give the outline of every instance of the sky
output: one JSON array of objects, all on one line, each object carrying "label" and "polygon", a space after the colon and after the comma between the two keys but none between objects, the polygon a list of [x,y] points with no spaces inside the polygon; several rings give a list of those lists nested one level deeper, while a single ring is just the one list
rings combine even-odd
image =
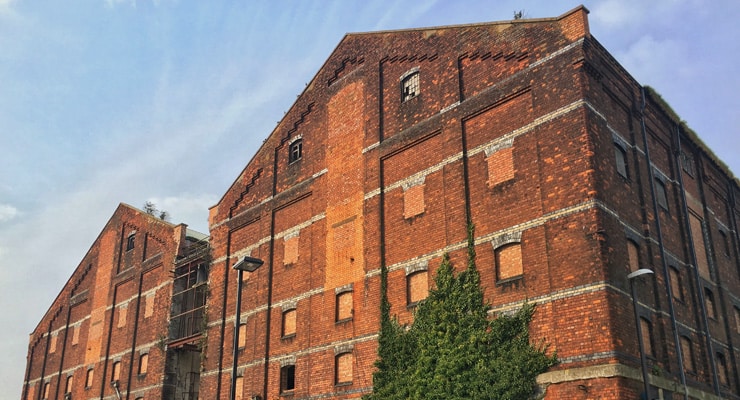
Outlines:
[{"label": "sky", "polygon": [[149,200],[168,212],[173,223],[182,223],[207,234],[208,208],[218,201],[346,33],[509,20],[520,9],[527,18],[557,17],[582,3],[590,10],[589,21],[592,34],[641,84],[653,87],[736,175],[740,173],[740,145],[737,66],[740,55],[740,2],[733,0],[538,0],[392,0],[139,1],[131,0],[0,0],[0,272],[0,355],[0,400],[19,399],[25,371],[28,338],[121,201],[140,208]]}]

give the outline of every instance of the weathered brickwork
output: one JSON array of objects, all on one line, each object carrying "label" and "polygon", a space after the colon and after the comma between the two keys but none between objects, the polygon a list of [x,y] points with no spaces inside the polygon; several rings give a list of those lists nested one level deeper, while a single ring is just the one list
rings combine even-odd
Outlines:
[{"label": "weathered brickwork", "polygon": [[[587,10],[583,6],[555,18],[347,35],[246,167],[209,213],[211,256],[205,332],[199,340],[199,398],[229,399],[234,376],[240,398],[350,399],[371,392],[380,321],[381,269],[387,268],[387,296],[400,323],[412,323],[415,304],[425,298],[445,252],[457,269],[466,266],[467,221],[475,225],[475,251],[486,298],[492,305],[491,317],[516,310],[526,301],[538,304],[530,327],[533,343],[547,343],[561,363],[537,379],[544,399],[638,399],[643,389],[638,338],[642,337],[653,398],[739,399],[740,289],[740,185],[652,91],[639,85],[589,33]],[[47,380],[53,393],[73,369],[75,388],[84,386],[86,367],[94,367],[94,385],[72,398],[111,397],[108,381],[112,363],[120,360],[122,377],[139,367],[141,351],[148,352],[147,399],[162,379],[163,359],[154,337],[166,320],[170,289],[166,280],[156,278],[170,267],[143,269],[142,256],[120,255],[131,229],[142,230],[141,223],[117,221],[103,233],[32,337],[25,398],[40,399]],[[265,264],[238,283],[234,265],[245,256],[261,258]],[[634,280],[638,316],[634,314],[628,273],[646,267],[654,272]],[[163,267],[172,257],[171,235],[157,235]],[[236,291],[241,287],[240,330],[236,325]],[[60,357],[70,345],[86,350],[66,352],[63,368]],[[136,319],[149,318],[135,330]],[[56,334],[56,349],[48,351]],[[234,352],[236,330],[241,332]]]}]

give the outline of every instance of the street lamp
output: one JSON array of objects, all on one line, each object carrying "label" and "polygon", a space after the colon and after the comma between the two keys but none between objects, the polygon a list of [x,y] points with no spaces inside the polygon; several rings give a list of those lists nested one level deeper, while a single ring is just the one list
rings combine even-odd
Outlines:
[{"label": "street lamp", "polygon": [[630,286],[635,318],[636,328],[637,332],[640,356],[641,368],[644,386],[645,399],[650,400],[650,387],[648,379],[647,365],[641,326],[638,311],[638,306],[635,286],[634,285],[634,281],[637,277],[655,273],[649,269],[638,269],[627,276]]},{"label": "street lamp", "polygon": [[239,333],[240,319],[243,276],[243,271],[252,272],[257,270],[260,266],[264,264],[263,260],[252,257],[246,256],[232,266],[232,268],[238,271],[236,301],[236,308],[233,341],[233,349],[230,398],[231,400],[235,400],[236,388],[238,353]]}]

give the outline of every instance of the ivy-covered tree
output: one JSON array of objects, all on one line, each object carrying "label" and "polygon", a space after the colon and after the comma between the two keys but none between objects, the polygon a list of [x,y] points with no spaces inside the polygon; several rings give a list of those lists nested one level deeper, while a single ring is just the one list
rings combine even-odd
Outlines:
[{"label": "ivy-covered tree", "polygon": [[[468,266],[456,276],[448,255],[444,256],[435,279],[435,286],[424,301],[417,306],[413,324],[409,327],[400,326],[391,316],[387,297],[383,295],[381,309],[382,318],[376,371],[373,377],[374,391],[365,400],[412,399],[493,399],[516,400],[529,398],[534,392],[536,376],[558,362],[555,355],[547,355],[544,346],[536,347],[530,344],[528,326],[536,309],[529,303],[512,315],[501,315],[492,320],[487,316],[491,306],[484,301],[479,274],[476,268],[473,240],[474,235],[472,225],[468,233]],[[381,273],[383,294],[386,289],[387,271]]]}]

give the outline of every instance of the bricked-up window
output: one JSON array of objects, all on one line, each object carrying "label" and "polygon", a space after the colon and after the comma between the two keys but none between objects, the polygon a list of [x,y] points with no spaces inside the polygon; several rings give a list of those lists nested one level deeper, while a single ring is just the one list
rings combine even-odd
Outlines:
[{"label": "bricked-up window", "polygon": [[52,334],[51,335],[49,345],[49,351],[47,351],[51,354],[55,352],[56,351],[56,347],[58,334],[56,333]]},{"label": "bricked-up window", "polygon": [[296,162],[302,158],[302,140],[303,139],[299,138],[290,143],[288,147],[289,151],[289,163]]},{"label": "bricked-up window", "polygon": [[709,288],[704,288],[704,296],[706,313],[708,318],[715,319],[717,318],[716,309],[713,293]]},{"label": "bricked-up window", "polygon": [[73,325],[72,344],[73,345],[75,345],[79,343],[79,339],[80,333],[81,323],[80,323]]},{"label": "bricked-up window", "polygon": [[150,293],[152,294],[148,294],[145,298],[145,307],[144,318],[148,318],[152,316],[154,313],[155,297],[155,293]]},{"label": "bricked-up window", "polygon": [[148,353],[144,353],[140,355],[139,360],[139,367],[138,374],[141,375],[146,374],[148,370],[148,360],[149,356]]},{"label": "bricked-up window", "polygon": [[671,282],[671,287],[673,298],[680,301],[684,301],[684,293],[683,284],[680,272],[676,267],[670,266],[669,269],[669,275]]},{"label": "bricked-up window", "polygon": [[425,185],[423,184],[418,184],[404,189],[404,218],[409,219],[424,213],[425,209],[424,189]]},{"label": "bricked-up window", "polygon": [[420,74],[418,68],[414,68],[401,76],[401,96],[403,103],[416,97],[420,94]]},{"label": "bricked-up window", "polygon": [[336,322],[346,321],[353,318],[353,293],[351,290],[348,290],[337,293],[336,298]]},{"label": "bricked-up window", "polygon": [[281,367],[280,374],[280,393],[292,392],[295,388],[295,365],[286,365]]},{"label": "bricked-up window", "polygon": [[639,246],[635,242],[631,240],[627,240],[628,267],[630,272],[637,271],[640,267],[639,250]]},{"label": "bricked-up window", "polygon": [[485,149],[486,160],[488,171],[488,178],[487,183],[488,187],[492,188],[500,184],[515,179],[515,173],[513,151],[513,140],[508,140]]},{"label": "bricked-up window", "polygon": [[693,346],[691,340],[685,336],[681,336],[680,341],[683,360],[683,364],[684,370],[689,371],[695,371],[695,364]]},{"label": "bricked-up window", "polygon": [[112,381],[116,381],[120,380],[120,376],[121,362],[119,361],[115,361],[112,365],[111,379]]},{"label": "bricked-up window", "polygon": [[49,397],[50,382],[45,382],[43,388],[42,399],[48,399]]},{"label": "bricked-up window", "polygon": [[36,386],[35,384],[29,384],[28,387],[28,392],[27,399],[31,400],[35,400],[36,398],[35,394]]},{"label": "bricked-up window", "polygon": [[239,325],[238,332],[238,348],[241,349],[245,347],[246,346],[247,326],[244,322]]},{"label": "bricked-up window", "polygon": [[665,210],[668,211],[667,189],[665,184],[660,178],[654,178],[656,198],[658,205]]},{"label": "bricked-up window", "polygon": [[627,154],[626,149],[616,142],[614,145],[616,162],[616,168],[618,173],[623,177],[629,179],[629,173],[627,161]]},{"label": "bricked-up window", "polygon": [[93,383],[94,375],[94,369],[91,368],[87,370],[85,383],[85,387],[88,388],[92,387]]},{"label": "bricked-up window", "polygon": [[722,385],[727,386],[729,385],[729,379],[727,363],[724,354],[717,352],[715,358],[716,364],[719,381]]},{"label": "bricked-up window", "polygon": [[237,376],[235,380],[234,392],[235,396],[234,396],[236,400],[242,400],[243,398],[243,391],[244,381],[243,376]]},{"label": "bricked-up window", "polygon": [[125,327],[127,319],[128,304],[126,304],[118,307],[118,322],[117,327],[120,328]]},{"label": "bricked-up window", "polygon": [[129,251],[134,249],[135,247],[135,234],[130,234],[127,238],[126,251]]},{"label": "bricked-up window", "polygon": [[283,311],[282,316],[282,337],[290,337],[296,335],[296,308]]},{"label": "bricked-up window", "polygon": [[426,270],[421,270],[410,273],[407,277],[407,303],[409,306],[417,304],[420,301],[425,299],[428,295],[428,274]]},{"label": "bricked-up window", "polygon": [[68,375],[66,380],[65,389],[64,393],[71,393],[72,391],[74,379],[73,380],[74,376],[72,375]]},{"label": "bricked-up window", "polygon": [[644,317],[640,317],[641,332],[645,354],[650,356],[654,356],[653,349],[653,344],[652,340],[653,336],[652,331],[652,325],[650,321]]},{"label": "bricked-up window", "polygon": [[351,384],[353,379],[353,352],[345,352],[335,356],[335,385],[342,385]]},{"label": "bricked-up window", "polygon": [[296,234],[292,234],[284,237],[284,248],[283,265],[290,265],[297,264],[299,255],[299,236]]},{"label": "bricked-up window", "polygon": [[505,281],[511,279],[518,278],[523,275],[523,268],[521,244],[519,243],[509,243],[495,249],[495,257],[497,281]]},{"label": "bricked-up window", "polygon": [[696,174],[696,170],[694,158],[692,154],[681,151],[680,157],[682,168],[689,176],[694,177]]},{"label": "bricked-up window", "polygon": [[701,277],[708,280],[711,280],[705,245],[703,230],[702,228],[703,224],[702,220],[697,216],[690,212],[689,217],[692,239],[695,252],[698,271]]}]

